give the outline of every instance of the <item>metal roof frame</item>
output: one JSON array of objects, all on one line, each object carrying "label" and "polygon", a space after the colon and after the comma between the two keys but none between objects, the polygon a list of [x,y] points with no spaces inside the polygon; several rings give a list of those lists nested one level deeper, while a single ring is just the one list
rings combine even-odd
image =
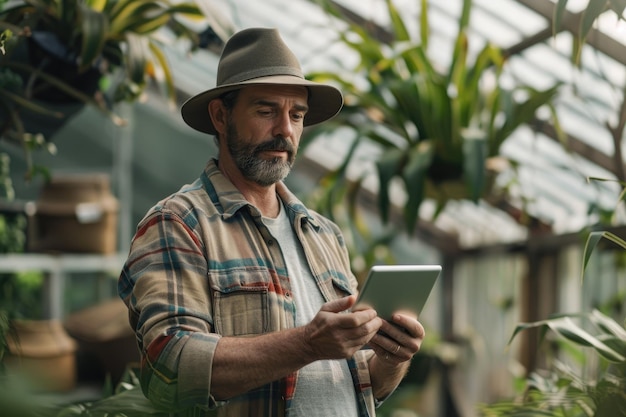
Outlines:
[{"label": "metal roof frame", "polygon": [[[528,128],[517,133],[505,150],[521,157],[526,163],[520,168],[521,176],[528,183],[518,185],[522,191],[532,190],[530,198],[521,194],[511,199],[489,201],[489,210],[483,203],[469,209],[464,203],[445,211],[435,222],[423,221],[418,234],[425,238],[441,240],[440,249],[460,250],[526,240],[533,234],[515,222],[523,208],[534,219],[529,225],[537,230],[549,230],[556,235],[577,232],[582,224],[594,221],[584,205],[600,204],[606,208],[617,203],[620,187],[616,184],[607,183],[585,184],[585,177],[594,176],[625,180],[626,170],[622,156],[626,148],[618,132],[622,133],[626,112],[624,94],[626,82],[626,44],[619,38],[595,27],[589,31],[584,49],[583,64],[577,70],[571,62],[571,44],[579,32],[580,10],[568,9],[564,14],[561,26],[554,31],[552,23],[556,2],[548,0],[474,0],[473,18],[476,13],[481,24],[474,31],[478,38],[498,44],[508,57],[517,78],[541,84],[561,79],[567,86],[559,110],[565,121],[565,137],[562,145],[556,129],[546,120],[537,118]],[[244,0],[227,0],[223,9],[237,29],[253,26],[277,27],[302,61],[304,70],[331,69],[337,66],[339,61],[347,59],[337,47],[323,15],[314,0],[267,0],[263,2],[248,2]],[[214,77],[217,57],[213,51],[189,60],[176,55],[178,82],[183,97],[197,92],[199,83],[206,88]],[[335,0],[347,17],[367,28],[382,41],[390,42],[390,35],[375,13],[382,0]],[[445,30],[454,26],[461,0],[429,1],[429,5],[437,14],[439,42],[444,45],[450,36]],[[327,153],[341,154],[340,141],[322,140],[320,146],[304,156],[310,166],[323,171]],[[463,221],[463,217],[492,216],[492,208],[506,212],[511,220],[510,229],[488,230],[481,221],[474,225]],[[419,13],[417,0],[394,0],[399,6],[406,5],[408,13]],[[570,205],[562,209],[555,209],[560,205]],[[575,86],[577,79],[585,81]],[[558,216],[572,217],[564,220]],[[564,177],[570,171],[571,178]],[[457,245],[450,243],[457,239]]]}]

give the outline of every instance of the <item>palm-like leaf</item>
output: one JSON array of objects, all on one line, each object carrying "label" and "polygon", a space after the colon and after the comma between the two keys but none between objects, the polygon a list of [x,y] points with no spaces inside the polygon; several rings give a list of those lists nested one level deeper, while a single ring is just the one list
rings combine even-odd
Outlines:
[{"label": "palm-like leaf", "polygon": [[[574,62],[580,63],[582,46],[586,40],[590,32],[600,15],[608,11],[613,11],[619,19],[623,19],[626,8],[626,1],[622,0],[589,0],[587,5],[580,18],[580,28],[577,36],[572,55]],[[553,22],[553,30],[555,34],[560,29],[566,9],[569,0],[558,0],[554,13]]]},{"label": "palm-like leaf", "polygon": [[[506,61],[500,50],[493,45],[487,43],[475,56],[469,53],[468,29],[472,1],[463,0],[457,36],[453,45],[454,53],[450,65],[444,69],[428,54],[428,1],[421,0],[420,31],[421,42],[414,41],[408,28],[407,18],[398,11],[392,0],[386,0],[393,42],[387,45],[372,36],[361,26],[348,22],[348,29],[339,32],[338,39],[358,55],[359,62],[355,69],[349,69],[349,76],[330,76],[326,74],[311,74],[312,78],[335,81],[346,94],[346,105],[338,117],[344,124],[353,128],[361,140],[368,140],[379,144],[383,149],[381,159],[375,162],[379,180],[378,203],[383,221],[389,219],[390,195],[388,188],[399,178],[404,182],[409,201],[403,213],[407,229],[412,232],[418,218],[418,212],[427,190],[438,190],[440,181],[452,179],[465,181],[467,192],[465,197],[477,202],[484,194],[489,182],[484,164],[487,159],[497,155],[503,142],[520,126],[533,120],[538,109],[550,103],[556,96],[559,86],[540,91],[524,87],[527,97],[521,101],[513,99],[515,93],[500,86],[499,79]],[[340,14],[329,0],[318,0],[328,13],[341,18]],[[495,87],[486,91],[484,80],[486,73],[495,80]],[[440,191],[438,198],[443,207],[449,197]],[[351,81],[356,73],[366,84]]]},{"label": "palm-like leaf", "polygon": [[[556,315],[549,319],[531,323],[523,323],[517,326],[512,336],[511,342],[520,332],[539,327],[543,336],[549,330],[570,345],[573,350],[593,350],[606,362],[612,363],[610,367],[602,366],[597,375],[580,376],[578,372],[558,361],[554,362],[554,367],[546,373],[532,373],[526,381],[526,388],[524,395],[511,401],[507,400],[499,401],[481,408],[481,415],[486,417],[538,415],[572,417],[576,416],[605,417],[623,415],[626,410],[626,336],[626,329],[611,318],[597,310],[593,310],[590,314],[566,315]],[[593,335],[573,320],[576,316],[589,322],[599,331]],[[584,353],[581,358],[589,356]]]}]

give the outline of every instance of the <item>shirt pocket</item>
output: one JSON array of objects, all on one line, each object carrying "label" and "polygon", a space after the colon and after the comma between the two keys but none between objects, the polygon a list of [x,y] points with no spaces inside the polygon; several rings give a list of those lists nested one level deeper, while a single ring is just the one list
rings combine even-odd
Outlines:
[{"label": "shirt pocket", "polygon": [[337,297],[338,298],[344,297],[352,294],[355,292],[348,281],[345,280],[334,275],[331,280],[333,290]]},{"label": "shirt pocket", "polygon": [[269,287],[270,278],[267,270],[260,268],[241,268],[217,272],[213,271],[209,273],[213,296],[213,310],[215,331],[224,336],[237,336],[254,335],[267,332],[269,327]]}]

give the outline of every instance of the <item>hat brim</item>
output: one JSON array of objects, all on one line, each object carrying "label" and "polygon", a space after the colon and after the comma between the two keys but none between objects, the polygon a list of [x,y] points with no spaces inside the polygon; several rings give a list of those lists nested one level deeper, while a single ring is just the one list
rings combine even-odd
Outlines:
[{"label": "hat brim", "polygon": [[226,84],[200,93],[187,100],[181,107],[181,114],[184,121],[190,126],[198,131],[210,134],[217,134],[208,112],[208,106],[209,102],[227,92],[254,85],[299,85],[307,87],[309,91],[308,103],[309,109],[304,120],[304,126],[310,126],[327,120],[335,116],[341,109],[343,105],[343,97],[340,91],[332,86],[318,83],[297,77],[285,75],[286,76],[274,76],[262,77],[232,84]]}]

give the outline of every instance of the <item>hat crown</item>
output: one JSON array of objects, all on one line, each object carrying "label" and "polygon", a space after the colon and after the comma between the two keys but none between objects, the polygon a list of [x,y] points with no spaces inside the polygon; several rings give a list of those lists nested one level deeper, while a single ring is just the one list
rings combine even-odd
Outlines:
[{"label": "hat crown", "polygon": [[249,28],[234,34],[226,43],[222,52],[218,66],[216,87],[197,94],[186,101],[181,108],[182,117],[188,125],[199,131],[211,134],[217,134],[208,111],[209,103],[230,91],[253,85],[278,86],[302,86],[308,88],[308,111],[303,121],[304,126],[310,126],[332,118],[339,112],[343,105],[343,97],[340,90],[332,86],[308,80],[304,77],[300,64],[294,53],[289,49],[275,28]]},{"label": "hat crown", "polygon": [[298,59],[287,46],[276,29],[264,28],[250,28],[237,33],[228,40],[222,52],[218,68],[216,85],[219,86],[236,83],[267,76],[286,75],[304,78]]}]

